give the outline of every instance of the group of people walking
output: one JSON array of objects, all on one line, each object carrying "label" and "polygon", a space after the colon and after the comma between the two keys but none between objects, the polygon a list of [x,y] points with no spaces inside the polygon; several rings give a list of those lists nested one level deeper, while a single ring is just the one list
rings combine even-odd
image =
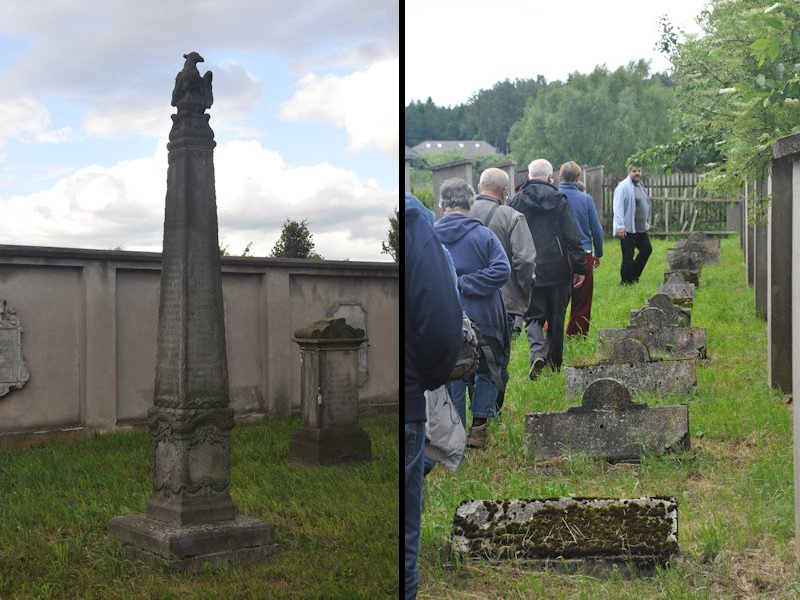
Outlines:
[{"label": "group of people walking", "polygon": [[[466,396],[469,389],[471,417],[467,446],[481,450],[489,444],[488,425],[502,407],[513,336],[524,329],[529,345],[529,379],[537,379],[545,369],[560,370],[563,359],[565,328],[567,336],[586,336],[589,330],[593,291],[593,271],[600,266],[603,253],[603,233],[592,197],[583,190],[580,165],[572,161],[560,165],[558,187],[554,186],[553,167],[546,159],[536,159],[528,165],[528,179],[512,198],[509,177],[502,169],[490,168],[481,173],[477,196],[466,181],[452,178],[441,184],[438,201],[444,216],[431,225],[434,215],[411,194],[406,194],[405,231],[405,412],[406,598],[415,598],[418,581],[416,562],[418,551],[423,477],[432,464],[424,465],[425,390],[433,390],[445,384],[462,423],[466,427]],[[635,164],[614,191],[614,236],[620,238],[622,253],[621,284],[637,282],[652,250],[648,237],[651,202],[641,182],[642,169]],[[482,340],[477,371],[466,379],[448,381],[462,342],[462,310],[474,324]],[[569,320],[565,311],[571,302]]]}]

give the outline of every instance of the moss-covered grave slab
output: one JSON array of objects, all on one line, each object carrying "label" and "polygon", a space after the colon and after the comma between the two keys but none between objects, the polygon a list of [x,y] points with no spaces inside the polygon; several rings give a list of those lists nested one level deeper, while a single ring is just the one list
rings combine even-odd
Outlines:
[{"label": "moss-covered grave slab", "polygon": [[690,357],[664,360],[651,358],[646,345],[636,338],[621,338],[613,342],[611,357],[593,364],[582,364],[570,365],[565,368],[565,394],[571,397],[583,393],[591,383],[599,379],[608,378],[616,379],[632,392],[644,392],[662,395],[673,393],[692,393],[696,388],[697,383],[695,359]]},{"label": "moss-covered grave slab", "polygon": [[707,336],[705,328],[683,327],[675,326],[672,318],[659,308],[653,307],[647,307],[637,312],[628,328],[602,328],[597,331],[598,355],[608,356],[608,349],[620,340],[627,338],[636,338],[646,345],[651,355],[673,358],[683,358],[688,357],[704,359],[707,355]]},{"label": "moss-covered grave slab", "polygon": [[700,232],[695,232],[689,236],[686,240],[681,240],[675,243],[674,249],[679,250],[686,250],[699,254],[702,258],[704,264],[715,264],[719,263],[719,256],[721,244],[719,239],[713,239]]},{"label": "moss-covered grave slab", "polygon": [[668,296],[674,304],[685,307],[692,307],[695,293],[695,285],[687,282],[680,273],[673,273],[666,277],[666,282],[658,287],[657,291]]},{"label": "moss-covered grave slab", "polygon": [[677,268],[675,269],[671,269],[664,271],[664,281],[666,284],[671,276],[676,274],[681,276],[685,282],[693,284],[697,289],[699,286],[701,269],[697,269]]},{"label": "moss-covered grave slab", "polygon": [[528,460],[541,461],[569,454],[582,453],[594,458],[602,459],[612,462],[639,462],[642,452],[660,454],[689,449],[689,418],[687,405],[650,407],[643,403],[632,402],[630,392],[620,381],[609,378],[601,378],[589,384],[583,394],[581,406],[571,407],[566,412],[545,412],[526,414],[524,442]]},{"label": "moss-covered grave slab", "polygon": [[562,498],[494,500],[465,500],[457,507],[451,531],[451,549],[464,557],[492,562],[517,561],[538,565],[556,564],[562,561],[593,560],[647,567],[666,564],[679,553],[678,536],[678,504],[674,498],[657,496],[626,499],[602,498]]}]

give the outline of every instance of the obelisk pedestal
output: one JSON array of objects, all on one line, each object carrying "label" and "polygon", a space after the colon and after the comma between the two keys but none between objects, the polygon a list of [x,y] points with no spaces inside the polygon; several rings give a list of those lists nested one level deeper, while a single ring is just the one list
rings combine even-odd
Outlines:
[{"label": "obelisk pedestal", "polygon": [[316,466],[323,465],[355,464],[371,460],[371,443],[368,433],[359,425],[358,390],[358,354],[361,344],[367,341],[363,330],[351,327],[341,318],[323,319],[295,332],[293,340],[301,347],[301,402],[302,426],[290,440],[289,462]]},{"label": "obelisk pedestal", "polygon": [[274,553],[277,549],[271,526],[253,518],[238,516],[230,494],[230,434],[234,424],[234,411],[230,409],[213,157],[215,144],[206,109],[213,103],[210,71],[201,77],[195,63],[204,61],[196,51],[186,55],[186,66],[177,76],[171,105],[178,107],[170,134],[160,297],[154,405],[147,414],[152,443],[152,494],[147,502],[146,515],[116,516],[109,524],[109,533],[130,545],[138,553],[176,567],[201,568],[207,563],[214,567],[234,561],[247,560]]}]

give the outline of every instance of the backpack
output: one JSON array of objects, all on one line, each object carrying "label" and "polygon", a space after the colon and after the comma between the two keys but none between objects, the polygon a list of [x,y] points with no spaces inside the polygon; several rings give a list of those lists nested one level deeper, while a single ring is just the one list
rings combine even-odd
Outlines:
[{"label": "backpack", "polygon": [[479,359],[479,347],[478,336],[476,332],[476,326],[466,314],[462,312],[462,326],[463,340],[461,348],[449,380],[465,379],[477,370]]}]

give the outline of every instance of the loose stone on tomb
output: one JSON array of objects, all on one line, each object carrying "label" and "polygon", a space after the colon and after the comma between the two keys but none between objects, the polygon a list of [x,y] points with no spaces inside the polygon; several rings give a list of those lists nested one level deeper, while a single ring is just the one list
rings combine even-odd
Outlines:
[{"label": "loose stone on tomb", "polygon": [[[613,462],[638,462],[643,452],[659,454],[689,449],[688,409],[687,405],[649,407],[645,404],[632,402],[630,392],[621,381],[611,378],[600,378],[588,385],[583,394],[581,406],[571,407],[565,412],[546,412],[527,414],[525,424],[525,448],[529,460],[542,461],[569,454],[578,453]],[[629,351],[633,353],[639,352],[634,344],[627,344]]]}]

